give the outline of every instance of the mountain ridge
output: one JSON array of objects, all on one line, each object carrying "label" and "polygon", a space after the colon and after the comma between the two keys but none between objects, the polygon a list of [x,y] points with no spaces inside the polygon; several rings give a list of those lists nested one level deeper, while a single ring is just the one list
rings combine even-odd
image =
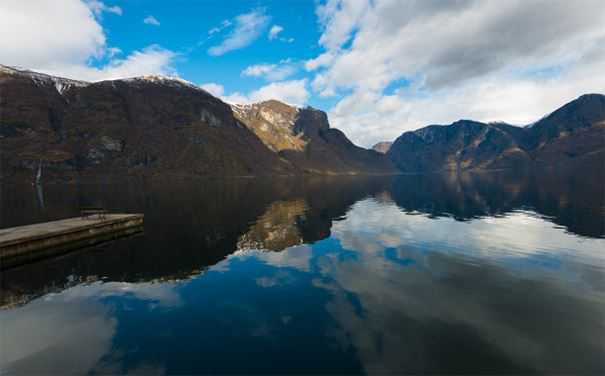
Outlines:
[{"label": "mountain ridge", "polygon": [[391,144],[384,142],[367,149],[356,146],[340,130],[330,127],[326,112],[309,107],[300,108],[275,100],[246,104],[225,103],[197,85],[176,77],[156,75],[90,82],[69,79],[0,65],[0,178],[19,175],[31,177],[40,164],[52,175],[69,179],[80,175],[119,174],[173,174],[211,176],[255,176],[311,174],[391,174],[400,172],[429,172],[447,170],[483,170],[548,166],[579,160],[605,161],[605,96],[601,94],[585,94],[553,111],[536,122],[522,127],[500,122],[486,123],[463,119],[448,125],[431,125],[404,133]]},{"label": "mountain ridge", "polygon": [[[344,163],[320,164],[322,158],[313,153],[319,143],[313,142],[313,147],[285,153],[273,150],[236,116],[231,106],[196,85],[178,78],[162,76],[148,76],[92,82],[77,81],[0,65],[0,178],[30,176],[42,164],[46,176],[69,179],[84,175],[139,174],[145,175],[172,174],[207,176],[262,176],[273,175],[393,173],[395,169],[386,157],[371,155],[366,164],[358,163],[358,151],[346,153],[341,142],[325,142],[328,148],[325,157],[338,159]],[[305,110],[300,130],[313,133],[313,127],[324,127],[322,137],[338,131],[329,129],[325,112],[314,110]],[[374,162],[378,168],[371,168]]]},{"label": "mountain ridge", "polygon": [[428,172],[446,170],[483,170],[555,165],[590,156],[605,154],[605,96],[601,94],[585,94],[555,110],[530,126],[520,127],[501,122],[493,123],[486,123],[470,120],[459,120],[448,125],[430,125],[413,131],[405,132],[395,140],[387,155],[402,172]]}]

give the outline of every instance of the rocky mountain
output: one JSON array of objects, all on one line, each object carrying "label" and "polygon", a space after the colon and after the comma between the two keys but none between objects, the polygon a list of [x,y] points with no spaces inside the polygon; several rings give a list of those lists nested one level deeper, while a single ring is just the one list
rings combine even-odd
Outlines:
[{"label": "rocky mountain", "polygon": [[353,174],[364,172],[379,173],[391,173],[396,171],[389,159],[379,153],[356,146],[338,129],[330,128],[326,113],[310,107],[304,108],[293,107],[275,100],[270,100],[249,105],[232,105],[235,116],[262,140],[265,145],[295,166],[299,170],[310,173]]},{"label": "rocky mountain", "polygon": [[386,154],[392,146],[393,142],[387,141],[382,141],[384,142],[379,142],[374,145],[373,145],[371,149],[383,154]]},{"label": "rocky mountain", "polygon": [[503,123],[484,123],[467,120],[461,120],[449,125],[432,125],[413,131],[404,133],[395,141],[387,154],[400,170],[407,172],[420,172],[449,170],[497,169],[552,165],[582,160],[590,160],[605,163],[605,96],[600,94],[587,94],[567,104],[530,126],[518,127]]},{"label": "rocky mountain", "polygon": [[[70,179],[79,176],[97,176],[109,174],[167,174],[228,176],[291,175],[312,172],[321,174],[342,173],[372,173],[392,169],[388,160],[351,144],[341,132],[328,128],[325,113],[317,110],[290,108],[295,112],[297,135],[301,136],[298,146],[274,145],[252,131],[255,127],[243,123],[240,116],[235,116],[230,106],[197,86],[175,77],[151,76],[88,83],[0,66],[0,178],[32,177],[40,165],[45,176]],[[327,140],[323,143],[309,142],[316,137]]]}]

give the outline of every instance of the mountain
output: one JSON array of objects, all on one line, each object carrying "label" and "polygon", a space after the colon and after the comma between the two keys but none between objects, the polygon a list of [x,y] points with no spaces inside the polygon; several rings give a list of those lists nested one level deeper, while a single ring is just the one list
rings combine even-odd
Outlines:
[{"label": "mountain", "polygon": [[371,149],[383,154],[386,154],[392,146],[393,142],[387,141],[382,141],[384,142],[379,142],[374,145],[373,145]]},{"label": "mountain", "polygon": [[572,159],[592,157],[597,157],[605,165],[605,95],[597,94],[587,94],[563,106],[526,129],[529,133],[528,146],[534,151],[533,156],[537,162],[549,164],[561,159]]},{"label": "mountain", "polygon": [[356,146],[340,131],[330,127],[326,113],[310,107],[298,108],[273,100],[247,105],[229,105],[190,82],[170,77],[150,76],[90,83],[0,66],[0,178],[32,178],[40,165],[45,178],[71,179],[80,176],[92,176],[132,174],[154,175],[165,174],[214,176],[257,176],[311,174],[389,174],[397,171],[418,172],[445,170],[499,169],[551,165],[587,159],[602,164],[605,160],[605,96],[598,94],[584,95],[529,126],[519,127],[503,123],[484,123],[468,120],[461,120],[447,126],[433,125],[401,135],[384,155],[389,143],[378,143],[372,151]]},{"label": "mountain", "polygon": [[379,153],[356,146],[340,131],[330,127],[326,113],[310,107],[302,108],[296,108],[275,100],[271,100],[248,105],[232,105],[235,116],[253,132],[258,136],[265,145],[295,166],[299,170],[310,173],[353,174],[365,172],[378,173],[392,173],[396,171],[389,159]]},{"label": "mountain", "polygon": [[468,120],[461,120],[446,126],[440,125],[432,125],[413,131],[404,133],[397,138],[387,154],[399,169],[405,172],[421,172],[447,170],[499,169],[554,165],[581,160],[590,160],[603,163],[605,159],[605,96],[600,94],[586,94],[567,104],[530,126],[519,127],[503,123],[484,123]]},{"label": "mountain", "polygon": [[0,159],[2,176],[31,175],[31,170],[42,164],[44,173],[62,176],[132,173],[153,173],[172,172],[201,175],[252,175],[290,173],[292,168],[264,146],[260,140],[234,117],[229,106],[205,91],[187,82],[158,76],[87,83],[3,67],[0,71],[0,140],[2,144]]},{"label": "mountain", "polygon": [[[164,174],[230,176],[292,175],[312,172],[321,174],[344,173],[372,173],[392,170],[391,162],[375,153],[355,146],[338,130],[328,128],[325,113],[311,109],[296,109],[296,129],[302,130],[300,146],[292,150],[283,144],[283,150],[262,139],[236,116],[230,106],[197,86],[175,77],[148,76],[91,83],[61,78],[34,72],[20,70],[0,65],[0,178],[17,177],[31,178],[38,166],[42,166],[43,176],[69,179],[79,176],[95,176],[121,174],[136,174],[153,175]],[[311,141],[317,138],[324,139],[324,143]],[[317,150],[325,152],[318,155]]]}]

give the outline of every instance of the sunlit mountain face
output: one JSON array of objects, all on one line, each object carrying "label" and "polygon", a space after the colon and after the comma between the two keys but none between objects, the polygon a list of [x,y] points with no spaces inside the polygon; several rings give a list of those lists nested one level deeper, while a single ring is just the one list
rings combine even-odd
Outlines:
[{"label": "sunlit mountain face", "polygon": [[0,224],[5,227],[77,215],[79,206],[96,204],[145,214],[144,233],[49,259],[2,270],[0,322],[2,329],[1,370],[9,372],[142,373],[428,373],[602,373],[605,369],[602,335],[605,331],[605,229],[601,174],[581,178],[559,172],[523,173],[506,172],[485,174],[439,174],[373,178],[249,179],[129,180],[35,187],[24,185],[1,185]]}]

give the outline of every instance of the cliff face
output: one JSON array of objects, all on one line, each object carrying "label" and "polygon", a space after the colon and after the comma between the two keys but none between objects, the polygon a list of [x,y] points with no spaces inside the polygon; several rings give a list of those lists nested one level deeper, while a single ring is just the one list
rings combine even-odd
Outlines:
[{"label": "cliff face", "polygon": [[582,159],[605,158],[605,96],[597,94],[589,94],[576,99],[530,126],[523,128],[501,123],[483,123],[466,120],[459,121],[447,126],[433,125],[403,134],[397,139],[387,154],[402,171],[418,172],[446,170],[497,169],[559,164]]},{"label": "cliff face", "polygon": [[[337,162],[315,158],[310,165],[297,164],[280,154],[287,150],[302,154],[308,153],[307,143],[317,149],[316,142],[310,142],[320,131],[329,134],[337,131],[328,129],[325,113],[314,110],[300,110],[280,103],[280,111],[269,111],[277,117],[270,118],[265,112],[258,114],[259,123],[243,124],[244,117],[235,117],[231,107],[195,85],[178,79],[154,76],[91,83],[71,80],[0,66],[0,177],[32,177],[40,164],[44,175],[71,178],[78,176],[112,174],[172,174],[227,176],[291,175],[306,172],[326,173],[375,172],[372,163],[364,164],[360,154],[369,153],[363,149],[352,147],[353,153],[341,155],[342,143],[324,143],[329,158],[335,158]],[[389,161],[377,159],[377,164],[391,165]],[[264,127],[269,127],[272,132],[263,132]],[[273,139],[266,136],[275,133]]]},{"label": "cliff face", "polygon": [[340,131],[330,127],[326,113],[312,108],[296,108],[277,101],[273,100],[249,105],[231,105],[236,117],[260,138],[268,148],[275,151],[284,159],[288,161],[298,170],[306,173],[355,174],[366,172],[373,173],[392,173],[396,171],[389,159],[379,153],[356,146]]}]

